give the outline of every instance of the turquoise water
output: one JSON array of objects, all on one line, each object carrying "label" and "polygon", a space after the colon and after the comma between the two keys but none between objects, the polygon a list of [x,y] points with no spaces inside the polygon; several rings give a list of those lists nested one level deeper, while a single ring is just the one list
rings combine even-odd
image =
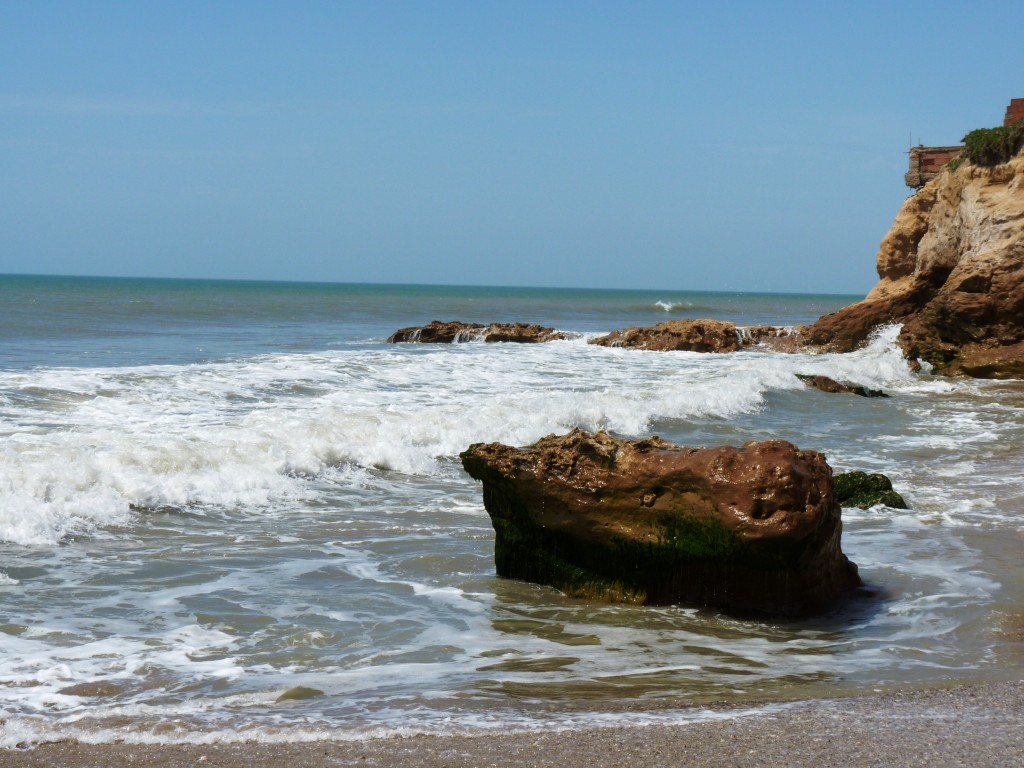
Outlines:
[{"label": "turquoise water", "polygon": [[[665,705],[848,693],[883,687],[1019,677],[1024,671],[1024,580],[1020,555],[1024,534],[1024,389],[1019,382],[945,381],[909,371],[888,328],[867,348],[851,355],[784,355],[757,348],[724,356],[611,349],[585,344],[588,335],[679,317],[713,317],[745,324],[800,325],[857,297],[635,291],[289,284],[4,276],[0,280],[0,692],[5,711],[0,746],[72,736],[97,741],[364,738],[371,735],[675,720],[699,715]],[[886,471],[912,509],[844,510],[843,546],[875,593],[803,622],[742,621],[685,606],[650,608],[584,605],[549,589],[494,577],[493,534],[477,485],[464,474],[456,456],[472,442],[496,440],[520,446],[576,427],[706,446],[779,436],[824,453],[834,468]],[[390,332],[435,320],[535,322],[582,334],[577,340],[544,344],[387,345]],[[832,396],[805,388],[794,373],[818,373],[891,393],[887,400]]]}]

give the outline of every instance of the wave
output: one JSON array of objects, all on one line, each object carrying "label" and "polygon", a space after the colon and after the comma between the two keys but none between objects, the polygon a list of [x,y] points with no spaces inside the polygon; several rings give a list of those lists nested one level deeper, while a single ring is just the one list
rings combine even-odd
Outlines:
[{"label": "wave", "polygon": [[132,521],[138,509],[216,507],[258,509],[286,501],[304,502],[316,498],[315,478],[350,467],[428,477],[458,475],[456,456],[474,442],[532,443],[546,434],[566,432],[576,427],[637,437],[650,431],[653,422],[725,421],[764,408],[768,392],[801,389],[793,372],[820,373],[873,388],[921,386],[894,345],[896,331],[883,331],[867,349],[850,355],[787,355],[759,352],[709,355],[598,348],[581,342],[538,345],[489,345],[275,356],[200,366],[159,366],[131,369],[56,369],[4,375],[3,391],[16,394],[31,387],[31,398],[9,397],[2,410],[10,429],[0,451],[0,540],[41,546]]},{"label": "wave", "polygon": [[654,304],[666,312],[672,312],[678,309],[691,309],[694,305],[690,302],[680,302],[658,301]]}]

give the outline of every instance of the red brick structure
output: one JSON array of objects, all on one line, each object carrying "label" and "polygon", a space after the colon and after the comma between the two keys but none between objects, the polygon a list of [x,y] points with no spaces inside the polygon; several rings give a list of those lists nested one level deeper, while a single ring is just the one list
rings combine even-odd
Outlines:
[{"label": "red brick structure", "polygon": [[959,156],[963,150],[963,145],[936,147],[927,147],[921,145],[910,149],[910,164],[909,169],[905,176],[905,182],[908,187],[919,188],[938,175],[949,161]]},{"label": "red brick structure", "polygon": [[[905,182],[907,186],[916,189],[921,187],[940,173],[948,162],[959,156],[963,150],[963,145],[934,147],[927,147],[920,145],[909,150],[909,169],[905,176]],[[1007,108],[1004,119],[1004,126],[1008,126],[1024,118],[1024,98],[1013,98]]]},{"label": "red brick structure", "polygon": [[1011,100],[1006,112],[1004,120],[1004,126],[1008,126],[1024,118],[1024,98],[1016,98]]}]

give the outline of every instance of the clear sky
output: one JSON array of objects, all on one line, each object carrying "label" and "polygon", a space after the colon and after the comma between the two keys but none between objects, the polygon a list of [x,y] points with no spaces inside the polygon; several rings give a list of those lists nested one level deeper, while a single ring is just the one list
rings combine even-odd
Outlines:
[{"label": "clear sky", "polygon": [[531,1],[139,2],[0,0],[0,272],[329,281],[863,293],[873,286],[876,249],[908,191],[903,185],[909,143],[954,144],[970,129],[1000,124],[1010,97],[1024,97],[1024,2],[586,2]]}]

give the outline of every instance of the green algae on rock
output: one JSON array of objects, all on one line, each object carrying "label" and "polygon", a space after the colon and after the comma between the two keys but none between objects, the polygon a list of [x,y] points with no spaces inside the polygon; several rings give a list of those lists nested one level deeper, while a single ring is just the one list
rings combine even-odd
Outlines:
[{"label": "green algae on rock", "polygon": [[879,504],[897,509],[907,509],[907,504],[901,495],[895,491],[889,478],[882,474],[877,473],[869,474],[861,471],[834,474],[833,481],[836,499],[842,506],[866,509]]},{"label": "green algae on rock", "polygon": [[495,562],[498,575],[552,586],[575,598],[642,604],[687,604],[713,607],[733,614],[799,616],[826,610],[838,597],[860,585],[856,567],[840,552],[841,513],[833,495],[830,469],[821,454],[775,440],[704,449],[675,446],[659,438],[628,440],[576,430],[562,437],[551,435],[524,449],[495,443],[473,445],[460,455],[466,472],[483,483],[483,499],[495,530]]}]

